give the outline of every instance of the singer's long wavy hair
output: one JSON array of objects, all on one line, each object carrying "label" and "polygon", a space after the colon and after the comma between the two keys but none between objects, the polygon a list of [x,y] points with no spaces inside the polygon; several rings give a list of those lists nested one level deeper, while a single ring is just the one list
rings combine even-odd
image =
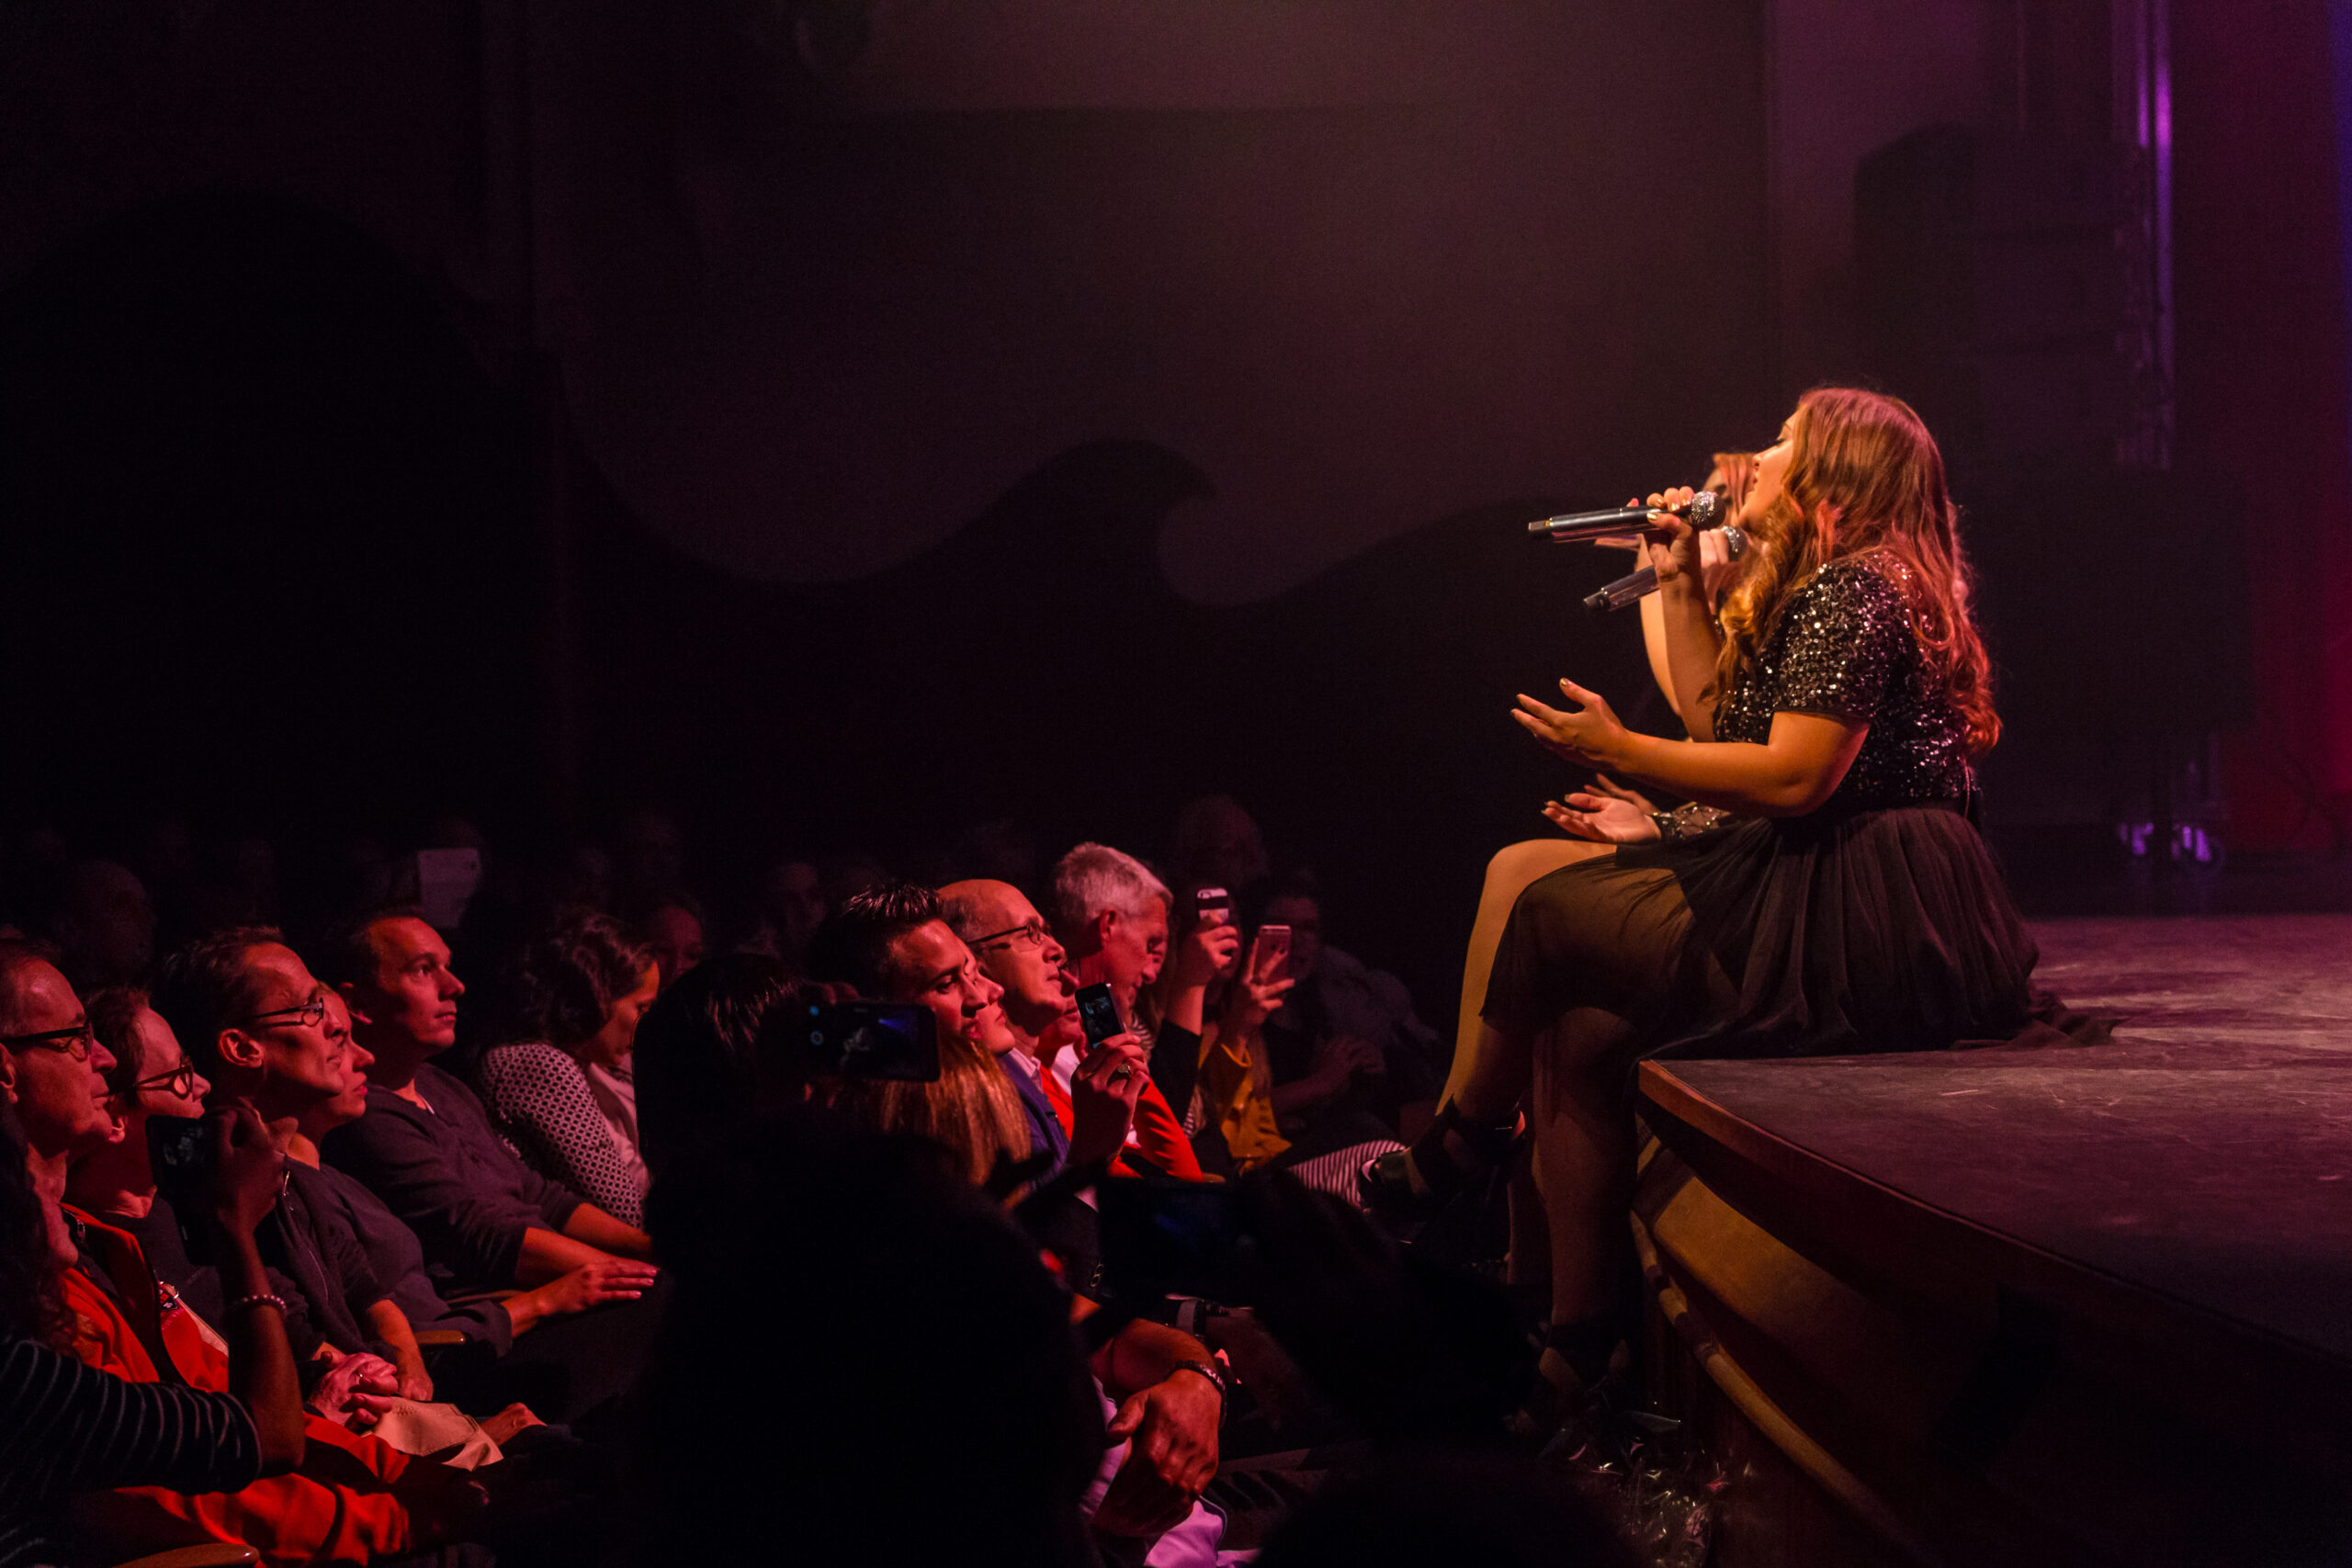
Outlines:
[{"label": "singer's long wavy hair", "polygon": [[1799,403],[1792,434],[1794,448],[1781,492],[1756,520],[1745,569],[1726,592],[1721,614],[1724,640],[1707,697],[1718,702],[1748,672],[1789,595],[1829,561],[1880,550],[1907,570],[1891,574],[1905,594],[1930,688],[1939,688],[1964,716],[1971,751],[1980,755],[1996,743],[2002,727],[1993,705],[1989,661],[1971,616],[1972,574],[1962,546],[1939,449],[1915,412],[1901,400],[1857,389],[1822,388],[1807,392]]}]

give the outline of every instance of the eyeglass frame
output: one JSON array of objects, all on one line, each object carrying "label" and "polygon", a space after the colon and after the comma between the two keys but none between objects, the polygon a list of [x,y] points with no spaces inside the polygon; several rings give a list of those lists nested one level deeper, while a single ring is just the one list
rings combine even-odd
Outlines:
[{"label": "eyeglass frame", "polygon": [[[97,1047],[97,1041],[93,1028],[85,1018],[81,1023],[62,1029],[0,1037],[0,1045],[13,1050],[43,1049],[62,1052],[76,1061],[87,1062]],[[77,1040],[83,1043],[78,1050],[73,1043]]]},{"label": "eyeglass frame", "polygon": [[1034,944],[1041,953],[1046,944],[1054,940],[1053,934],[1042,918],[1034,917],[1020,925],[974,939],[967,942],[968,948],[976,953],[998,942],[1010,940],[1017,945],[1018,938],[1034,935]]},{"label": "eyeglass frame", "polygon": [[145,1089],[178,1083],[172,1092],[183,1100],[192,1095],[198,1071],[192,1060],[183,1055],[178,1066],[170,1071],[134,1081],[130,1088],[133,1094]]},{"label": "eyeglass frame", "polygon": [[237,1021],[240,1026],[250,1026],[283,1024],[302,1027],[323,1023],[327,1013],[327,991],[322,986],[304,1003],[297,1006],[268,1010]]}]

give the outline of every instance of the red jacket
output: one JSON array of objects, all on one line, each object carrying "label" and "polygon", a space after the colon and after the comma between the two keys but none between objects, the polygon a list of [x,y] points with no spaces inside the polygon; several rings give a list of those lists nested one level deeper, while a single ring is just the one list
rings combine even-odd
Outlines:
[{"label": "red jacket", "polygon": [[[1137,1163],[1148,1165],[1150,1172],[1197,1183],[1207,1179],[1181,1122],[1157,1085],[1147,1077],[1136,1107],[1127,1148],[1109,1164],[1112,1174],[1132,1178],[1148,1173]],[[1038,1078],[1067,1136],[1074,1131],[1074,1113],[1069,1092],[1050,1066]]]},{"label": "red jacket", "polygon": [[[415,1540],[408,1508],[390,1488],[413,1461],[383,1442],[311,1415],[306,1418],[306,1458],[296,1472],[262,1480],[236,1493],[192,1495],[148,1486],[87,1494],[74,1500],[74,1519],[78,1534],[113,1558],[123,1558],[206,1542],[241,1542],[254,1547],[273,1568],[320,1563],[367,1563],[374,1555],[408,1553]],[[229,1392],[226,1348],[175,1292],[157,1285],[134,1238],[69,1206],[66,1213],[83,1224],[85,1250],[101,1261],[121,1299],[75,1267],[63,1276],[63,1296],[73,1322],[74,1352],[93,1366],[133,1382],[163,1382],[158,1355],[167,1359],[175,1380],[209,1392]]]}]

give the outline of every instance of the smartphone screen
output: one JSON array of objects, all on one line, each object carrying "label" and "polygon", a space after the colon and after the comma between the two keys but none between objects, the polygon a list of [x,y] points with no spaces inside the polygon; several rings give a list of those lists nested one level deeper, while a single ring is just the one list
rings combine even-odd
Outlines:
[{"label": "smartphone screen", "polygon": [[936,1017],[928,1007],[919,1004],[854,1002],[808,1004],[800,1022],[797,1043],[813,1070],[820,1074],[867,1080],[936,1081],[940,1076]]},{"label": "smartphone screen", "polygon": [[152,1113],[145,1122],[151,1167],[159,1194],[173,1212],[189,1262],[201,1266],[210,1264],[208,1235],[198,1222],[211,1156],[204,1122],[198,1119]]},{"label": "smartphone screen", "polygon": [[1076,998],[1085,1037],[1090,1047],[1125,1031],[1109,984],[1104,983],[1080,987]]},{"label": "smartphone screen", "polygon": [[1197,919],[1202,927],[1214,927],[1227,923],[1231,919],[1231,899],[1228,891],[1222,887],[1202,887],[1194,894]]},{"label": "smartphone screen", "polygon": [[1251,973],[1261,983],[1282,978],[1285,973],[1291,946],[1292,931],[1288,925],[1269,924],[1261,927],[1252,950]]}]

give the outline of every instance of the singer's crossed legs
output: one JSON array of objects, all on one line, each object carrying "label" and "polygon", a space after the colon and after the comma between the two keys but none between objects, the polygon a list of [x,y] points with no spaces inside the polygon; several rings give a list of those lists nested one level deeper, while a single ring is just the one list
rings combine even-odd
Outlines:
[{"label": "singer's crossed legs", "polygon": [[[1456,1053],[1445,1096],[1473,1122],[1492,1125],[1522,1110],[1529,1120],[1550,1266],[1553,1323],[1572,1325],[1614,1309],[1634,1173],[1633,1122],[1626,1080],[1673,977],[1691,917],[1669,872],[1615,867],[1611,846],[1576,840],[1550,840],[1511,845],[1491,862],[1465,964]],[[1580,863],[1590,872],[1548,883],[1536,896],[1546,900],[1544,966],[1577,978],[1570,1003],[1541,1028],[1490,1023],[1481,1017],[1498,945],[1520,897],[1540,878]],[[1730,987],[1718,972],[1708,976],[1709,1003],[1728,1005]],[[1514,1248],[1535,1239],[1514,1225]]]}]

